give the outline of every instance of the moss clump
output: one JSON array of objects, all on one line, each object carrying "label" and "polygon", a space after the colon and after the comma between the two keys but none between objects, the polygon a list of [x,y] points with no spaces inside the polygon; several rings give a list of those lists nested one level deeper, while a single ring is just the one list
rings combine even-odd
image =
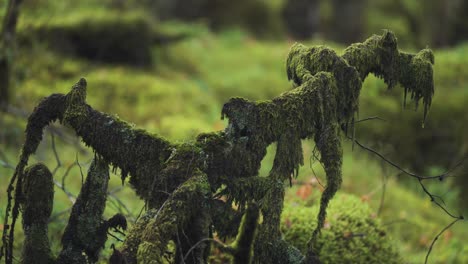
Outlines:
[{"label": "moss clump", "polygon": [[[321,235],[316,242],[315,246],[321,263],[331,263],[335,264],[344,263],[360,263],[364,264],[369,263],[404,263],[391,239],[382,225],[379,220],[371,216],[372,212],[366,203],[363,203],[359,198],[349,195],[342,194],[337,196],[331,202],[328,210],[326,227],[322,229]],[[284,235],[285,240],[301,250],[303,253],[307,253],[307,243],[310,237],[309,234],[317,227],[317,222],[310,219],[310,215],[315,215],[319,210],[319,206],[307,207],[297,205],[286,205],[282,217],[282,224],[281,229]]]},{"label": "moss clump", "polygon": [[[420,100],[422,97],[424,108],[424,112],[423,125],[432,101],[432,97],[434,93],[433,68],[432,67],[434,63],[434,55],[430,49],[424,49],[414,55],[403,53],[400,54],[401,65],[399,73],[400,77],[399,81],[403,86],[405,90],[404,103],[406,103],[406,96],[409,91],[411,94],[411,99],[415,104],[416,109]],[[416,79],[415,76],[419,76]]]},{"label": "moss clump", "polygon": [[404,100],[406,101],[406,94],[410,92],[412,101],[417,105],[421,98],[423,99],[424,108],[423,121],[423,126],[431,103],[434,92],[433,68],[434,62],[434,55],[430,49],[426,49],[422,50],[416,54],[410,54],[399,51],[395,35],[389,31],[385,31],[382,36],[375,35],[364,42],[354,44],[346,48],[342,57],[358,70],[363,81],[370,72],[376,76],[383,79],[391,90],[398,82],[403,86],[405,94]]},{"label": "moss clump", "polygon": [[47,43],[49,47],[56,51],[69,55],[73,55],[99,61],[114,63],[124,63],[134,65],[147,65],[151,63],[151,48],[154,43],[156,36],[155,23],[148,14],[140,12],[122,12],[98,10],[98,12],[77,11],[69,13],[65,16],[47,17],[47,19],[31,20],[27,19],[19,25],[18,34],[21,43],[33,43],[38,40]]}]

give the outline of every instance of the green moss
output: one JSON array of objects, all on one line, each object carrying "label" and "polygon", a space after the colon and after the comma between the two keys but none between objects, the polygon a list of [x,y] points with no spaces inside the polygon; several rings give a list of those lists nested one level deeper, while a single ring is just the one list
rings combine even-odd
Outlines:
[{"label": "green moss", "polygon": [[[136,223],[132,225],[132,227],[129,231],[124,243],[122,251],[126,258],[129,263],[137,263],[137,259],[136,259],[140,244],[142,243],[141,236],[147,225],[152,218],[157,214],[158,210],[154,209],[150,209],[141,217],[140,217]],[[142,246],[142,251],[144,251],[145,246]]]},{"label": "green moss", "polygon": [[66,99],[66,109],[63,115],[63,122],[73,124],[80,126],[82,122],[84,122],[87,117],[86,100],[86,89],[87,83],[85,79],[81,78],[74,86],[73,84],[72,90],[67,94]]},{"label": "green moss", "polygon": [[85,182],[75,203],[72,208],[71,214],[66,228],[62,237],[63,250],[59,256],[58,263],[81,263],[79,262],[69,262],[74,258],[69,255],[83,255],[84,252],[89,260],[93,262],[98,260],[100,251],[103,247],[107,238],[107,226],[103,218],[104,211],[107,197],[107,190],[109,178],[109,171],[108,164],[99,157],[95,157],[90,167],[88,175]]},{"label": "green moss", "polygon": [[422,50],[416,54],[409,54],[398,51],[397,40],[394,34],[386,30],[382,36],[375,35],[364,42],[351,45],[350,47],[346,48],[342,57],[352,66],[356,67],[363,81],[370,72],[376,76],[383,79],[390,89],[399,83],[403,86],[405,94],[405,102],[407,92],[411,92],[411,98],[417,106],[418,103],[422,97],[424,106],[423,125],[430,107],[434,90],[433,70],[434,56],[431,50],[427,49]]},{"label": "green moss", "polygon": [[383,35],[374,35],[362,43],[353,44],[344,50],[343,58],[352,66],[355,66],[361,77],[361,81],[365,79],[369,73],[372,73],[378,77],[383,78],[386,84],[391,88],[395,86],[398,81],[399,53],[397,46],[397,40],[394,34],[389,31],[384,31]]},{"label": "green moss", "polygon": [[25,233],[25,238],[23,244],[23,250],[21,259],[22,263],[53,263],[54,259],[50,247],[48,236],[48,225],[50,216],[52,212],[53,206],[54,187],[52,175],[48,168],[42,164],[36,164],[25,169],[25,179],[23,185],[24,199],[21,207],[23,211],[23,229]]},{"label": "green moss", "polygon": [[423,126],[431,103],[434,92],[433,70],[432,66],[434,63],[434,55],[430,49],[424,49],[414,55],[404,54],[405,53],[400,54],[400,82],[403,86],[405,90],[405,102],[406,100],[406,95],[409,91],[411,94],[411,99],[417,108],[419,100],[422,98],[424,109]]},{"label": "green moss", "polygon": [[[378,219],[372,217],[372,213],[367,204],[363,202],[358,198],[353,196],[341,194],[331,201],[328,211],[328,215],[326,225],[316,243],[316,248],[321,263],[393,263],[404,263],[396,248],[393,241],[389,236]],[[316,205],[312,207],[305,207],[299,204],[292,204],[285,207],[282,217],[282,225],[281,229],[284,235],[284,239],[305,253],[309,250],[307,244],[310,238],[309,233],[315,229],[317,225],[317,221],[311,221],[310,216],[316,214],[320,208]]]},{"label": "green moss", "polygon": [[[194,222],[207,205],[206,198],[210,190],[206,175],[198,172],[178,188],[149,221],[140,235],[141,239],[137,250],[132,250],[137,254],[136,258],[138,263],[161,263],[166,251],[167,246],[170,240],[175,240],[179,230],[183,229],[188,226],[192,226]],[[206,239],[208,230],[203,230]]]},{"label": "green moss", "polygon": [[[360,69],[347,61],[345,56],[341,57],[337,55],[335,51],[325,46],[319,46],[308,48],[300,44],[294,44],[288,54],[287,65],[287,71],[288,79],[293,81],[295,85],[301,85],[311,79],[311,77],[320,72],[331,72],[336,81],[337,89],[334,93],[338,93],[334,97],[338,104],[335,109],[339,122],[347,125],[353,117],[354,113],[358,111],[358,99],[363,80],[367,74],[362,76]],[[368,61],[362,61],[362,65],[367,65]]]}]

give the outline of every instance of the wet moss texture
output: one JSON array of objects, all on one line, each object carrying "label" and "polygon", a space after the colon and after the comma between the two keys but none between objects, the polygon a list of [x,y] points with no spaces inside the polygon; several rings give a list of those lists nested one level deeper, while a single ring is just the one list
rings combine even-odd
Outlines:
[{"label": "wet moss texture", "polygon": [[[30,155],[34,153],[42,137],[42,129],[55,119],[72,128],[95,153],[97,157],[88,178],[94,173],[101,175],[83,187],[81,196],[85,203],[95,203],[89,212],[75,207],[63,239],[64,249],[59,259],[73,258],[76,252],[84,252],[76,263],[93,262],[105,236],[100,235],[106,222],[101,218],[105,198],[104,187],[107,183],[107,164],[122,171],[122,181],[127,178],[138,196],[147,203],[146,213],[129,231],[122,251],[128,263],[165,263],[169,261],[191,263],[206,263],[211,245],[210,240],[214,232],[226,237],[237,237],[235,244],[222,248],[232,256],[234,263],[318,263],[321,256],[321,230],[324,224],[328,205],[340,187],[342,180],[342,159],[341,134],[352,133],[359,107],[359,95],[363,81],[370,72],[384,80],[390,89],[400,83],[406,94],[410,93],[412,101],[416,104],[423,99],[425,120],[434,91],[432,66],[434,62],[432,51],[425,49],[415,55],[399,52],[394,34],[386,31],[381,35],[374,35],[364,42],[350,45],[341,56],[326,46],[308,47],[298,44],[292,46],[286,62],[287,77],[293,82],[292,89],[271,100],[263,101],[250,101],[243,98],[232,98],[222,107],[222,118],[228,118],[228,125],[224,131],[202,134],[193,141],[175,144],[157,135],[153,135],[113,116],[95,110],[86,103],[87,83],[82,78],[67,95],[56,94],[44,99],[35,109],[29,120],[20,162],[10,185],[6,224],[12,210],[13,227],[19,212],[17,205],[10,204],[23,200],[22,184],[25,180],[24,168]],[[309,238],[306,250],[300,251],[282,238],[280,225],[285,188],[304,162],[302,140],[313,140],[321,155],[320,160],[325,168],[327,184],[322,196],[314,230],[305,236]],[[268,176],[259,178],[258,172],[268,146],[277,143],[273,165]],[[4,243],[7,255],[11,253],[13,236],[4,231]],[[80,224],[74,224],[81,217],[88,219]],[[87,188],[97,188],[92,193]],[[80,231],[88,236],[80,237]],[[174,254],[165,257],[172,250]]]}]

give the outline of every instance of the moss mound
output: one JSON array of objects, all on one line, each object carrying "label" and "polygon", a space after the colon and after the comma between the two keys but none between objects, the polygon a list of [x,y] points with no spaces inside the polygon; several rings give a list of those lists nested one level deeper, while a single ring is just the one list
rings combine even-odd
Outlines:
[{"label": "moss mound", "polygon": [[[367,204],[363,202],[357,197],[350,195],[338,194],[330,203],[328,210],[328,215],[326,223],[317,241],[316,247],[321,263],[402,263],[403,261],[392,241],[387,234],[379,219],[372,217],[372,212]],[[319,212],[319,204],[312,207],[307,207],[297,204],[295,205],[286,205],[282,215],[282,230],[285,240],[289,242],[303,252],[306,252],[309,235],[316,227],[317,223],[314,217]]]},{"label": "moss mound", "polygon": [[38,40],[47,44],[51,49],[67,55],[73,55],[97,61],[113,63],[122,63],[141,66],[151,64],[151,49],[155,36],[155,23],[147,14],[140,12],[120,12],[112,11],[110,12],[98,11],[96,12],[77,12],[71,13],[66,16],[54,17],[47,19],[32,20],[26,19],[26,21],[19,25],[19,39],[23,44],[34,43]]}]

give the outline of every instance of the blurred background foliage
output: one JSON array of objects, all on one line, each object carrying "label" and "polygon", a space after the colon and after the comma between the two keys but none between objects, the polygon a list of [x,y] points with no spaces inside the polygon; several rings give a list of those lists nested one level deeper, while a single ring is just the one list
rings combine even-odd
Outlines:
[{"label": "blurred background foliage", "polygon": [[[395,31],[401,50],[414,51],[428,46],[435,51],[435,97],[425,128],[421,128],[422,112],[409,105],[403,108],[403,91],[398,86],[389,92],[383,82],[371,75],[365,80],[360,100],[360,118],[378,116],[386,121],[375,120],[359,123],[356,129],[356,138],[407,169],[425,175],[434,175],[453,167],[456,162],[468,154],[468,41],[468,0],[237,0],[86,0],[74,1],[24,0],[20,9],[15,48],[9,52],[13,64],[10,109],[8,113],[0,113],[0,184],[5,187],[10,177],[22,142],[27,115],[41,98],[55,92],[66,93],[82,75],[88,80],[88,102],[97,109],[114,114],[141,127],[179,142],[190,140],[199,133],[224,129],[225,121],[220,120],[220,108],[230,97],[239,96],[257,100],[272,98],[291,88],[285,73],[285,59],[292,42],[300,41],[307,45],[327,44],[339,52],[348,45],[388,29]],[[345,146],[343,193],[353,195],[351,209],[359,198],[366,207],[365,214],[372,219],[377,218],[407,263],[421,263],[433,238],[452,219],[432,204],[421,190],[417,181],[400,174],[373,155],[357,148],[353,150],[348,141]],[[58,183],[66,183],[68,192],[77,195],[81,182],[79,163],[84,171],[92,155],[66,128],[55,125],[48,130],[35,159],[57,168],[55,176]],[[307,161],[289,192],[286,205],[288,213],[302,211],[290,209],[299,206],[315,210],[322,189],[318,181],[324,181],[324,172],[312,156],[313,144],[304,141],[304,154]],[[465,220],[447,231],[434,247],[429,263],[468,263],[468,227]],[[468,212],[468,165],[453,171],[455,177],[429,184],[430,191],[442,197],[447,205],[456,215]],[[129,188],[122,188],[118,177],[113,177],[110,189],[115,197],[110,197],[106,216],[121,211],[134,221],[143,206]],[[50,237],[57,250],[73,199],[57,188]],[[287,215],[283,216],[285,234],[291,234],[299,225],[306,229],[315,216],[310,212],[308,217]],[[261,174],[266,175],[271,167],[274,150],[273,145],[262,165]],[[4,209],[6,188],[0,188],[0,204]],[[7,1],[0,1],[0,19],[5,15]]]}]

